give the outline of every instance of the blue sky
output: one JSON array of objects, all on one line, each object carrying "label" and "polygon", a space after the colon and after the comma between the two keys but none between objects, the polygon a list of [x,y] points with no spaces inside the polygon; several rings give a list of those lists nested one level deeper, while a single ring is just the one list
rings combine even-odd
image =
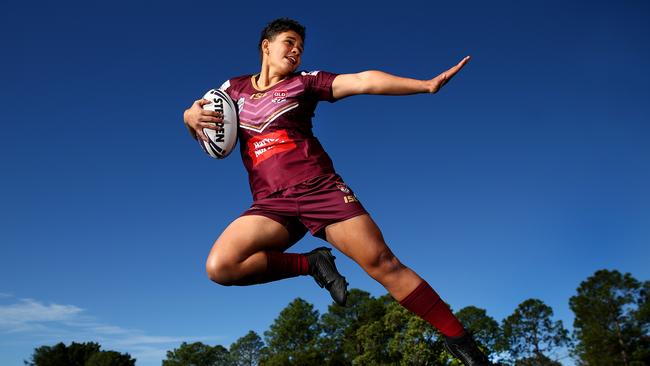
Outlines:
[{"label": "blue sky", "polygon": [[[374,217],[397,256],[424,277],[456,310],[468,305],[483,307],[498,321],[509,315],[526,298],[541,298],[569,328],[573,318],[567,302],[581,281],[602,267],[632,273],[638,280],[650,279],[650,91],[649,5],[646,1],[603,1],[417,3],[333,2],[321,7],[294,3],[250,3],[106,2],[102,3],[38,2],[4,4],[0,20],[3,55],[0,69],[3,131],[0,135],[0,365],[21,365],[36,347],[63,341],[98,341],[106,348],[131,353],[142,366],[159,365],[165,353],[184,341],[228,345],[252,329],[261,334],[288,303],[299,295],[325,313],[330,297],[307,277],[253,287],[220,287],[207,280],[203,264],[215,237],[251,203],[245,172],[237,154],[222,161],[211,160],[186,133],[180,114],[192,101],[230,77],[258,71],[257,41],[260,29],[271,19],[285,15],[302,21],[308,28],[303,69],[344,73],[375,69],[417,78],[431,78],[470,54],[473,61],[438,94],[403,97],[360,96],[318,106],[314,131],[335,161],[335,166]],[[386,291],[338,252],[338,266],[353,286],[379,297]],[[307,237],[290,251],[302,252],[324,243]]]}]

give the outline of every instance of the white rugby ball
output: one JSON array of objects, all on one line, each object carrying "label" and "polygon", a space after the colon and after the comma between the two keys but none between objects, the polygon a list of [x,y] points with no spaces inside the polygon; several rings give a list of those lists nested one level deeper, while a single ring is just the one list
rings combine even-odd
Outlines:
[{"label": "white rugby ball", "polygon": [[238,121],[238,115],[236,106],[228,94],[219,89],[211,89],[205,94],[203,98],[210,101],[211,103],[204,105],[202,109],[220,112],[223,116],[223,122],[215,124],[222,129],[216,130],[205,128],[203,130],[204,134],[208,137],[208,142],[197,137],[198,142],[204,151],[213,158],[222,159],[229,155],[237,144]]}]

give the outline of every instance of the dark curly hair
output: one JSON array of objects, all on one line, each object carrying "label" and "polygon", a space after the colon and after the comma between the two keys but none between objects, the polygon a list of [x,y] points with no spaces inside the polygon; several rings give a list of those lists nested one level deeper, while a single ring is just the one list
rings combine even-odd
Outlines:
[{"label": "dark curly hair", "polygon": [[279,34],[288,31],[293,31],[300,35],[302,39],[304,46],[305,38],[306,28],[295,20],[288,18],[278,18],[268,23],[261,33],[260,39],[258,44],[258,48],[260,55],[260,60],[262,57],[262,43],[265,38],[271,41]]}]

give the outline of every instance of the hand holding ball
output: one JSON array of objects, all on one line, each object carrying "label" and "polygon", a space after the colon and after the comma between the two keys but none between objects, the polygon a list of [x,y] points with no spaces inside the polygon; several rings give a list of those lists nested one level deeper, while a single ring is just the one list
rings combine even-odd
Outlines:
[{"label": "hand holding ball", "polygon": [[203,99],[209,100],[211,103],[203,105],[203,109],[214,111],[221,114],[223,118],[222,122],[216,124],[219,129],[215,130],[208,128],[203,128],[203,133],[208,137],[208,141],[205,141],[200,138],[197,139],[202,149],[210,156],[217,159],[223,159],[231,153],[235,146],[237,141],[238,119],[237,109],[234,103],[227,93],[219,89],[212,89],[204,95]]}]

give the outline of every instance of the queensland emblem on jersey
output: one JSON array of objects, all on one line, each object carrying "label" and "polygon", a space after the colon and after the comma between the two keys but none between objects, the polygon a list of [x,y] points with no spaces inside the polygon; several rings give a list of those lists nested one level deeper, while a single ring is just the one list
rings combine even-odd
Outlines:
[{"label": "queensland emblem on jersey", "polygon": [[299,106],[298,100],[293,98],[302,90],[303,86],[299,78],[292,81],[282,83],[281,87],[264,94],[267,96],[259,98],[247,97],[244,105],[239,111],[240,127],[260,133],[270,124],[279,117]]},{"label": "queensland emblem on jersey", "polygon": [[288,93],[286,89],[277,89],[273,91],[273,95],[272,102],[278,104],[286,101],[286,96],[287,98]]}]

